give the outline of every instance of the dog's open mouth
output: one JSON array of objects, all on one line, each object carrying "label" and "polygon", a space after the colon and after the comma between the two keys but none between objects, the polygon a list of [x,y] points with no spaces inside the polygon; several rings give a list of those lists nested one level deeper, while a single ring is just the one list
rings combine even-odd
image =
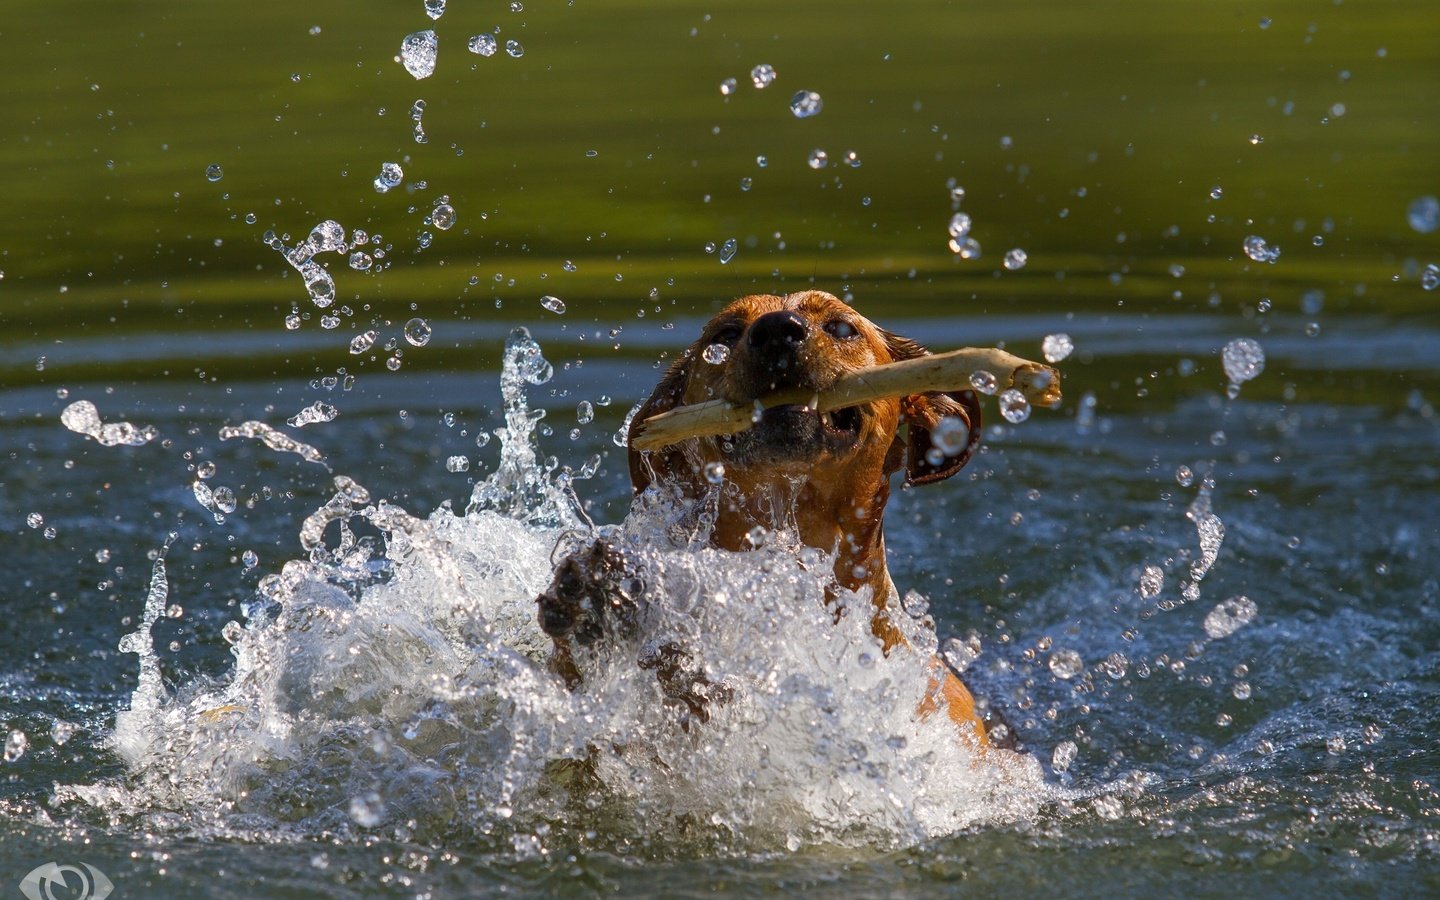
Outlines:
[{"label": "dog's open mouth", "polygon": [[734,456],[745,458],[753,457],[774,460],[813,456],[817,452],[846,450],[858,442],[864,415],[859,407],[849,407],[833,411],[821,412],[806,404],[783,404],[764,409],[754,426],[727,439]]}]

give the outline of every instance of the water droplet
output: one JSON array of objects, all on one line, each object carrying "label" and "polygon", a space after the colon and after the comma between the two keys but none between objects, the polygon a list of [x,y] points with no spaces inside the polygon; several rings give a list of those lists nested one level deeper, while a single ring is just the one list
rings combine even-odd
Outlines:
[{"label": "water droplet", "polygon": [[472,36],[468,41],[468,50],[483,57],[492,57],[498,49],[498,42],[492,34],[482,33]]},{"label": "water droplet", "polygon": [[587,424],[593,421],[594,417],[594,411],[593,404],[588,401],[581,401],[577,406],[576,419],[579,424]]},{"label": "water droplet", "polygon": [[[1344,754],[1347,748],[1346,741],[1342,735],[1334,735],[1326,739],[1326,744],[1327,754],[1333,756],[1339,756]],[[8,758],[8,744],[7,746],[7,760]]]},{"label": "water droplet", "polygon": [[985,370],[977,370],[971,374],[969,380],[972,387],[978,392],[985,395],[994,395],[999,388],[999,382],[995,375]]},{"label": "water droplet", "polygon": [[446,468],[448,472],[455,473],[462,473],[468,471],[470,467],[470,460],[465,455],[455,455],[447,458],[446,463]]},{"label": "water droplet", "polygon": [[1223,194],[1223,188],[1217,184],[1210,189],[1209,195],[1212,200],[1218,200],[1222,198]]},{"label": "water droplet", "polygon": [[750,176],[745,176],[740,179],[739,185],[742,192],[751,190],[753,184],[753,180]]},{"label": "water droplet", "polygon": [[1028,257],[1025,251],[1019,248],[1013,248],[1005,253],[1003,260],[1003,264],[1006,269],[1013,271],[1018,270],[1024,267],[1028,261]]},{"label": "water droplet", "polygon": [[26,523],[29,528],[34,529],[39,529],[44,523],[43,515],[37,512],[32,512],[26,516]]},{"label": "water droplet", "polygon": [[400,60],[405,69],[417,80],[423,79],[431,75],[435,68],[438,49],[438,37],[432,29],[408,34],[403,40],[400,55]]},{"label": "water droplet", "polygon": [[442,16],[446,10],[447,0],[424,0],[424,9],[427,16],[433,20],[436,20]]},{"label": "water droplet", "polygon": [[1252,694],[1252,687],[1247,681],[1237,681],[1232,688],[1232,695],[1235,699],[1243,701],[1251,698]]},{"label": "water droplet", "polygon": [[1362,734],[1363,739],[1366,744],[1373,744],[1378,742],[1383,736],[1383,730],[1374,722],[1365,724]]},{"label": "water droplet", "polygon": [[719,343],[714,343],[707,346],[702,352],[702,357],[705,362],[714,365],[719,365],[724,363],[728,359],[730,351],[726,345]]},{"label": "water droplet", "polygon": [[1248,338],[1237,338],[1226,344],[1222,352],[1222,359],[1224,370],[1231,383],[1237,385],[1251,380],[1263,372],[1265,364],[1265,353],[1258,341]]},{"label": "water droplet", "polygon": [[1219,639],[1229,636],[1252,621],[1258,614],[1258,606],[1247,597],[1240,595],[1226,600],[1217,605],[1205,616],[1203,626],[1206,633],[1211,639]]},{"label": "water droplet", "polygon": [[968,236],[962,239],[951,238],[948,243],[950,250],[963,260],[979,259],[981,255],[981,246],[976,239]]},{"label": "water droplet", "polygon": [[969,234],[972,226],[972,220],[970,216],[963,212],[956,212],[949,221],[948,226],[948,231],[951,237],[956,239],[963,238]]},{"label": "water droplet", "polygon": [[1072,650],[1057,650],[1050,655],[1048,663],[1049,669],[1056,677],[1068,680],[1081,673],[1084,669],[1084,662],[1078,653]]},{"label": "water droplet", "polygon": [[807,159],[807,163],[810,168],[814,170],[822,169],[828,165],[828,154],[823,149],[817,148],[810,152]]},{"label": "water droplet", "polygon": [[1147,565],[1143,568],[1138,585],[1138,589],[1142,598],[1151,599],[1159,594],[1164,584],[1164,573],[1162,569],[1153,565]]},{"label": "water droplet", "polygon": [[1002,416],[1010,423],[1017,424],[1025,421],[1030,416],[1031,408],[1029,402],[1022,392],[1014,388],[1008,388],[999,395],[998,402]]},{"label": "water droplet", "polygon": [[763,63],[755,66],[751,69],[750,76],[753,84],[756,89],[764,89],[774,82],[776,75],[776,71],[772,65]]},{"label": "water droplet", "polygon": [[753,547],[759,547],[763,545],[768,533],[764,526],[756,525],[749,530],[746,535],[747,542]]},{"label": "water droplet", "polygon": [[1069,357],[1074,349],[1073,341],[1067,333],[1055,333],[1046,336],[1042,341],[1042,352],[1047,362],[1058,363]]},{"label": "water droplet", "polygon": [[62,746],[69,741],[78,729],[78,726],[65,720],[57,719],[52,724],[50,733],[51,739],[56,746]]},{"label": "water droplet", "polygon": [[735,256],[738,250],[738,243],[734,237],[725,240],[720,249],[719,259],[722,264],[728,264]]},{"label": "water droplet", "polygon": [[431,215],[431,220],[434,227],[442,231],[450,229],[456,223],[456,214],[454,208],[447,203],[441,203],[434,208]]},{"label": "water droplet", "polygon": [[720,93],[724,96],[730,96],[735,92],[738,83],[736,79],[734,77],[723,79],[720,85]]},{"label": "water droplet", "polygon": [[1175,476],[1177,483],[1183,487],[1190,487],[1194,481],[1194,473],[1192,469],[1185,465],[1181,465],[1176,468]]},{"label": "water droplet", "polygon": [[946,640],[942,646],[942,655],[947,664],[951,666],[956,672],[963,673],[982,654],[982,645],[980,637],[973,632],[964,638],[951,638]]},{"label": "water droplet", "polygon": [[258,554],[254,550],[247,549],[242,555],[242,564],[247,569],[255,568],[259,562]]},{"label": "water droplet", "polygon": [[360,271],[367,271],[373,267],[373,258],[366,252],[357,250],[348,256],[348,264],[353,270]]},{"label": "water droplet", "polygon": [[1263,143],[1264,139],[1259,133],[1254,133],[1249,137],[1249,142],[1254,146]]},{"label": "water droplet", "polygon": [[1420,234],[1426,234],[1436,231],[1440,226],[1440,199],[1432,195],[1418,197],[1412,201],[1407,210],[1407,219],[1411,228]]},{"label": "water droplet", "polygon": [[724,464],[718,461],[714,461],[707,463],[704,467],[704,476],[709,483],[717,485],[722,483],[724,479],[726,470]]},{"label": "water droplet", "polygon": [[432,334],[432,326],[423,318],[415,317],[406,322],[403,328],[405,338],[411,345],[419,347],[424,346],[429,342]]},{"label": "water droplet", "polygon": [[549,295],[544,295],[540,300],[540,305],[545,309],[557,315],[563,315],[566,311],[566,305],[564,301],[557,297]]},{"label": "water droplet", "polygon": [[287,330],[297,330],[301,327],[302,321],[301,316],[295,313],[293,313],[286,316],[284,324]]},{"label": "water droplet", "polygon": [[22,730],[17,729],[10,731],[4,746],[4,762],[13,763],[19,760],[24,754],[28,746],[28,738]]},{"label": "water droplet", "polygon": [[209,182],[217,182],[222,179],[224,174],[222,167],[218,164],[210,164],[205,171],[205,176]]},{"label": "water droplet", "polygon": [[522,44],[518,40],[512,39],[508,39],[505,46],[507,54],[514,58],[519,58],[523,56],[525,51]]},{"label": "water droplet", "polygon": [[842,157],[842,161],[851,168],[859,168],[862,164],[857,152],[853,150],[847,150]]},{"label": "water droplet", "polygon": [[1421,274],[1421,285],[1424,290],[1429,291],[1433,291],[1440,287],[1440,265],[1432,263],[1426,265]]},{"label": "water droplet", "polygon": [[957,456],[963,453],[969,444],[970,436],[970,429],[968,423],[956,416],[946,416],[941,419],[931,431],[931,440],[944,456]]},{"label": "water droplet", "polygon": [[802,89],[792,96],[790,103],[791,112],[797,118],[805,118],[812,117],[820,113],[823,107],[823,101],[821,95],[817,92]]},{"label": "water droplet", "polygon": [[1053,750],[1051,764],[1053,772],[1060,773],[1067,772],[1077,754],[1077,745],[1072,741],[1066,740],[1059,743]]},{"label": "water droplet", "polygon": [[1272,247],[1262,238],[1256,235],[1251,235],[1244,239],[1243,246],[1245,254],[1253,261],[1272,264],[1276,262],[1281,254],[1279,246]]},{"label": "water droplet", "polygon": [[363,353],[370,349],[378,336],[378,332],[374,330],[370,330],[358,335],[350,341],[349,352],[353,355],[358,355]]},{"label": "water droplet", "polygon": [[374,827],[382,823],[385,813],[385,805],[378,794],[372,791],[352,798],[349,804],[349,815],[358,824],[363,827]]},{"label": "water droplet", "polygon": [[1128,667],[1129,661],[1124,654],[1117,651],[1108,655],[1101,665],[1108,676],[1113,680],[1119,680],[1125,677]]},{"label": "water droplet", "polygon": [[380,173],[374,180],[374,186],[377,192],[385,193],[401,183],[404,177],[402,168],[399,164],[392,162],[382,163]]}]

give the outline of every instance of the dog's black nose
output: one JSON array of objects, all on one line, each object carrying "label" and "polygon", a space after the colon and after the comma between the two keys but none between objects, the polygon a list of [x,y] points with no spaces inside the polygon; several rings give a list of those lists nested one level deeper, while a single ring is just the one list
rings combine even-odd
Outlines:
[{"label": "dog's black nose", "polygon": [[808,334],[807,320],[797,313],[788,309],[765,314],[755,320],[749,329],[748,340],[750,347],[763,353],[780,353],[788,351],[792,352],[804,341]]}]

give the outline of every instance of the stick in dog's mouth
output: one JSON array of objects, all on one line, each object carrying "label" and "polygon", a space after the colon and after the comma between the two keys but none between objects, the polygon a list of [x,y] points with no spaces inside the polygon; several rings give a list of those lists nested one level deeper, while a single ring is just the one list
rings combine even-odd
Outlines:
[{"label": "stick in dog's mouth", "polygon": [[719,400],[679,407],[644,420],[633,437],[630,445],[636,450],[651,450],[690,438],[730,434],[747,429],[757,422],[757,412],[780,406],[801,406],[820,413],[823,426],[844,431],[860,404],[883,398],[935,391],[970,390],[972,373],[988,371],[1003,385],[1019,390],[1031,404],[1053,408],[1059,404],[1061,396],[1059,371],[1050,366],[1024,359],[997,348],[965,348],[877,366],[843,376],[824,392],[807,394],[795,390],[778,392],[756,401],[754,406],[739,405]]}]

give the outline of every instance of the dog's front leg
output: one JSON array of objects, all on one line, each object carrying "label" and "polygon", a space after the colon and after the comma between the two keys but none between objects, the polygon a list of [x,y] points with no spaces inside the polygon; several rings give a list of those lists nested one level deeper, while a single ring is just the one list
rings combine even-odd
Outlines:
[{"label": "dog's front leg", "polygon": [[622,550],[604,539],[597,539],[593,544],[567,556],[559,564],[549,587],[536,598],[541,629],[553,640],[552,667],[573,690],[583,681],[575,659],[576,652],[607,638],[616,639],[632,637],[637,627],[644,584],[640,571]]}]

